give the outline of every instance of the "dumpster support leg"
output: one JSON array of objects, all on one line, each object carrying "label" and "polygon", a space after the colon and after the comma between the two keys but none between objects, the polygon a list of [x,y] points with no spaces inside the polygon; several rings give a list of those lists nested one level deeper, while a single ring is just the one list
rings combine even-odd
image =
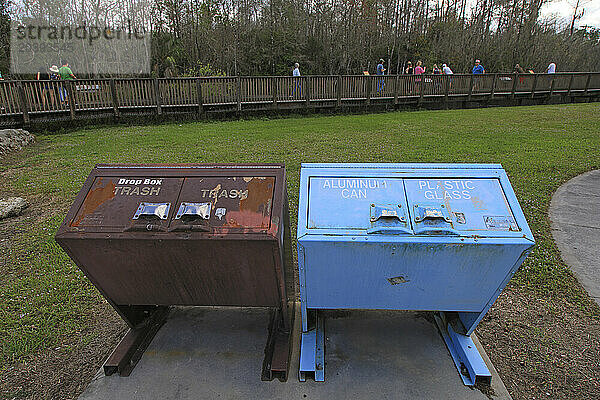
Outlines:
[{"label": "dumpster support leg", "polygon": [[469,386],[473,386],[479,383],[485,383],[489,384],[491,381],[491,374],[470,336],[465,335],[456,332],[446,318],[443,312],[439,315],[435,315],[435,319],[441,334],[446,344],[452,358],[465,385]]},{"label": "dumpster support leg", "polygon": [[[269,334],[265,351],[265,357],[263,363],[263,367],[261,379],[264,381],[270,381],[277,377],[282,382],[287,381],[288,363],[289,365],[291,342],[291,324],[283,319],[291,314],[289,313],[283,313],[280,309],[276,309],[271,314],[271,320],[269,326]],[[293,322],[293,307],[291,313]]]},{"label": "dumpster support leg", "polygon": [[129,376],[132,371],[157,332],[164,323],[169,312],[169,307],[158,307],[147,319],[144,323],[135,328],[131,328],[115,349],[104,365],[104,369],[105,375],[109,376],[117,372],[122,376]]},{"label": "dumpster support leg", "polygon": [[325,348],[324,321],[322,315],[316,310],[314,310],[315,319],[314,324],[308,331],[302,333],[299,376],[299,380],[303,383],[306,379],[306,372],[314,373],[314,381],[319,382],[324,381],[324,369],[325,363],[324,358]]}]

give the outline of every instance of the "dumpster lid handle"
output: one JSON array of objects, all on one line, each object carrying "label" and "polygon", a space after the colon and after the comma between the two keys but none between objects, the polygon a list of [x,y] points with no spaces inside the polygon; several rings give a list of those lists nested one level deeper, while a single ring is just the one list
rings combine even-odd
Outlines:
[{"label": "dumpster lid handle", "polygon": [[167,202],[161,203],[151,203],[141,202],[136,211],[132,219],[137,220],[142,216],[151,217],[156,217],[162,220],[167,220],[171,204]]}]

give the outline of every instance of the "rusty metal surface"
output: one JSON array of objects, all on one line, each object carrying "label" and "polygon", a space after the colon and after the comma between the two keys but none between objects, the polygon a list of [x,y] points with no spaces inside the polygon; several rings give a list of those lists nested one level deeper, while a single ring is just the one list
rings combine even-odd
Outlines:
[{"label": "rusty metal surface", "polygon": [[222,239],[216,240],[188,239],[181,240],[106,239],[83,240],[64,239],[62,243],[77,250],[80,267],[93,282],[98,282],[105,294],[117,304],[196,305],[257,306],[280,307],[279,287],[275,266],[277,251],[276,240],[251,241]]},{"label": "rusty metal surface", "polygon": [[130,329],[115,349],[104,365],[104,369],[105,375],[109,376],[118,372],[120,376],[129,376],[131,372],[154,337],[160,328],[165,322],[169,312],[168,307],[160,307],[150,314],[145,324],[140,327]]},{"label": "rusty metal surface", "polygon": [[[192,231],[196,226],[203,231],[219,231],[224,234],[237,232],[246,233],[260,232],[265,234],[271,227],[271,216],[275,183],[275,176],[243,176],[164,178],[152,171],[152,177],[144,176],[100,176],[95,178],[74,219],[70,222],[69,227],[73,232],[123,232],[135,230],[146,230],[165,231],[169,230]],[[162,204],[169,205],[169,210],[164,219],[153,215],[148,217],[136,215],[136,210],[144,203]],[[208,218],[198,218],[194,215],[176,215],[182,204],[205,204],[209,212]],[[278,226],[275,222],[272,233],[276,233]],[[150,225],[154,229],[146,229]]]},{"label": "rusty metal surface", "polygon": [[[286,285],[294,278],[285,272],[291,271],[289,252],[290,242],[289,222],[284,167],[278,164],[250,165],[216,164],[99,164],[92,170],[57,233],[56,240],[132,329],[144,325],[148,317],[147,309],[172,305],[264,306],[278,308],[281,322],[276,325],[278,334],[290,335]],[[278,360],[287,359],[286,346],[277,345],[274,351]],[[153,211],[144,215],[145,208]]]},{"label": "rusty metal surface", "polygon": [[147,185],[143,182],[151,178],[129,178],[100,176],[95,179],[90,190],[84,200],[75,217],[69,225],[70,230],[85,232],[101,231],[105,232],[112,231],[124,231],[140,224],[144,227],[150,222],[164,229],[168,227],[169,219],[161,219],[153,218],[152,221],[134,220],[133,217],[141,202],[166,203],[175,204],[184,178],[172,178],[152,179],[156,181],[161,181],[160,185]]},{"label": "rusty metal surface", "polygon": [[[269,326],[269,334],[265,351],[265,357],[263,363],[263,368],[261,378],[264,381],[270,381],[276,378],[282,382],[288,381],[288,367],[290,360],[290,355],[292,343],[291,326],[286,328],[283,316],[279,309],[272,311]],[[292,322],[294,319],[294,307],[292,306],[289,311]],[[291,304],[295,304],[293,301]]]}]

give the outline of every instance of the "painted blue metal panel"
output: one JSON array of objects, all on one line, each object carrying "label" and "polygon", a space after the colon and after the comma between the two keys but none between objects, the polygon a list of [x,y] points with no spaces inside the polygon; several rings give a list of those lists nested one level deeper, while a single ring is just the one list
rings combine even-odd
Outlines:
[{"label": "painted blue metal panel", "polygon": [[404,243],[398,240],[386,241],[379,237],[377,241],[340,240],[336,242],[309,240],[303,241],[305,263],[304,267],[305,295],[306,307],[318,309],[380,309],[462,311],[481,312],[507,274],[507,269],[498,268],[499,264],[514,265],[521,254],[529,245],[509,245],[473,243],[469,244],[461,243]]},{"label": "painted blue metal panel", "polygon": [[[456,313],[464,328],[452,345],[459,358],[470,354],[468,348],[460,349],[463,343],[472,343],[468,338],[523,261],[534,240],[505,172],[499,164],[302,164],[298,224],[298,241],[302,321],[303,332],[307,333],[309,327],[307,315],[322,309],[372,309],[427,310]],[[317,351],[312,344],[302,345],[301,351]],[[473,360],[454,359],[457,365]]]},{"label": "painted blue metal panel", "polygon": [[340,229],[355,230],[360,229],[365,230],[370,227],[370,212],[371,204],[380,204],[393,202],[397,205],[407,206],[403,179],[397,178],[378,178],[350,177],[344,178],[313,177],[309,181],[309,192],[308,229]]},{"label": "painted blue metal panel", "polygon": [[[451,220],[452,227],[458,231],[464,231],[468,232],[479,231],[479,235],[486,236],[487,231],[507,231],[520,232],[500,184],[500,180],[496,178],[490,179],[476,178],[474,179],[404,179],[409,206],[409,210],[413,213],[426,205],[430,205],[436,209],[441,208],[446,210]],[[428,220],[419,220],[420,225],[429,222]]]},{"label": "painted blue metal panel", "polygon": [[[468,218],[464,212],[467,225],[461,229],[458,216],[452,215],[454,228],[467,236],[504,237],[523,237],[533,243],[534,239],[519,205],[505,172],[499,164],[325,164],[302,164],[298,221],[298,238],[307,235],[366,235],[368,229],[363,221],[367,211],[360,212],[356,221],[352,217],[352,213],[347,214],[351,230],[340,227],[322,228],[315,225],[309,225],[309,204],[311,208],[311,216],[318,212],[318,207],[329,207],[329,214],[339,214],[348,209],[359,207],[358,200],[367,204],[373,204],[367,200],[380,201],[383,194],[381,190],[368,190],[366,199],[346,199],[330,195],[328,204],[310,202],[309,181],[316,178],[366,178],[387,180],[397,178],[401,178],[405,187],[410,190],[412,179],[416,180],[418,186],[420,180],[469,180],[480,179],[499,183],[501,190],[494,195],[479,186],[485,196],[475,195],[492,201],[483,205],[492,208],[478,210],[484,212],[475,216],[485,223],[484,217],[488,217],[488,230],[468,230],[477,227],[473,218]],[[402,203],[391,191],[387,203]],[[504,199],[498,202],[494,201],[494,197]],[[330,220],[342,217],[331,215]],[[469,203],[458,204],[465,208]],[[451,211],[461,212],[451,207]],[[510,230],[511,225],[518,230]],[[504,210],[502,204],[508,208]]]}]

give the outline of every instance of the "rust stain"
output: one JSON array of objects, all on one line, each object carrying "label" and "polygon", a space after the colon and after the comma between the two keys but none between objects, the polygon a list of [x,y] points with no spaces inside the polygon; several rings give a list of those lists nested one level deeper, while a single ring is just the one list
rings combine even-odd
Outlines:
[{"label": "rust stain", "polygon": [[273,224],[272,225],[270,230],[271,234],[276,235],[278,231],[278,227],[280,219],[278,216],[274,216],[272,219]]},{"label": "rust stain", "polygon": [[274,178],[269,178],[267,179],[251,179],[248,184],[248,197],[244,199],[240,200],[240,211],[249,211],[262,214],[263,216],[270,214],[270,207],[273,194]]},{"label": "rust stain", "polygon": [[471,201],[475,209],[479,211],[484,211],[488,209],[485,207],[485,203],[477,196],[472,196]]},{"label": "rust stain", "polygon": [[89,191],[83,203],[82,208],[77,219],[70,225],[77,227],[86,216],[92,213],[101,205],[107,201],[113,199],[115,196],[115,185],[111,179],[105,186],[101,186],[103,179],[98,177],[97,187]]},{"label": "rust stain", "polygon": [[247,196],[241,198],[239,202],[239,211],[235,210],[228,211],[226,217],[226,223],[222,226],[225,228],[246,229],[249,233],[253,229],[268,229],[270,225],[270,218],[274,185],[274,178],[243,178],[248,184],[246,192]]},{"label": "rust stain", "polygon": [[235,228],[260,228],[265,229],[269,227],[270,221],[270,215],[265,216],[260,213],[250,211],[246,210],[241,210],[239,211],[229,211],[227,214],[227,221],[224,226]]},{"label": "rust stain", "polygon": [[217,202],[218,202],[219,192],[222,186],[219,182],[210,192],[211,197],[213,192],[214,193],[215,193],[213,205],[216,206]]}]

